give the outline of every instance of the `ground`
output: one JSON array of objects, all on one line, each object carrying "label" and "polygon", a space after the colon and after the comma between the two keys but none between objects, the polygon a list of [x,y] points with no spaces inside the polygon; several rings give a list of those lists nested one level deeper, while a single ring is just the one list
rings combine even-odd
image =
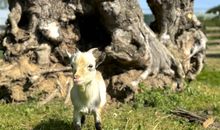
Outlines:
[{"label": "ground", "polygon": [[[183,92],[175,93],[168,89],[166,90],[151,90],[144,89],[144,92],[138,95],[133,103],[121,104],[112,103],[107,105],[103,113],[103,125],[105,130],[143,130],[147,129],[151,130],[175,130],[179,129],[186,130],[201,130],[203,129],[201,125],[194,123],[190,123],[186,120],[174,116],[170,114],[170,110],[180,107],[197,113],[201,115],[208,115],[215,118],[216,120],[220,121],[220,94],[219,96],[220,89],[219,84],[220,86],[220,58],[210,58],[208,57],[206,61],[206,65],[202,73],[198,76],[196,80],[188,84],[186,88]],[[1,103],[0,108],[0,129],[5,130],[22,130],[26,129],[43,130],[67,130],[71,129],[72,115],[72,106],[64,105],[64,101],[61,99],[57,99],[42,107],[37,106],[36,100],[34,100],[27,103],[15,104],[9,104]],[[93,119],[90,115],[83,129],[94,129]]]},{"label": "ground", "polygon": [[[172,92],[170,89],[164,90],[149,90],[141,84],[140,86],[144,91],[136,96],[134,102],[122,104],[123,103],[108,103],[103,113],[103,126],[105,130],[201,130],[205,129],[199,124],[190,122],[186,120],[172,115],[169,111],[178,108],[183,108],[187,110],[192,111],[200,115],[208,115],[208,117],[214,117],[218,121],[220,121],[220,71],[220,47],[219,43],[214,45],[208,45],[208,54],[215,54],[207,57],[205,66],[201,74],[197,78],[196,80],[186,84],[186,87],[184,91],[177,93]],[[71,105],[64,105],[64,99],[56,99],[43,106],[37,106],[37,101],[34,99],[26,103],[17,103],[7,104],[3,102],[0,103],[0,130],[28,130],[32,129],[37,130],[70,130],[72,121],[72,112],[73,110]],[[86,123],[83,127],[85,130],[90,129],[94,129],[94,125],[92,116],[88,116]]]},{"label": "ground", "polygon": [[[183,119],[174,116],[170,114],[170,110],[180,107],[197,113],[202,115],[207,114],[214,117],[215,119],[220,121],[220,94],[219,96],[220,88],[218,85],[220,84],[219,77],[220,79],[220,66],[218,63],[220,59],[216,58],[207,58],[207,64],[204,70],[199,76],[196,81],[191,82],[184,91],[179,93],[175,93],[169,90],[157,90],[149,91],[151,90],[146,90],[142,93],[136,96],[135,102],[126,104],[117,104],[115,103],[107,105],[103,113],[103,121],[104,129],[109,130],[143,130],[147,129],[152,130],[156,129],[159,130],[175,130],[179,129],[186,130],[201,130],[203,129],[201,125],[194,123],[190,123]],[[64,105],[63,100],[59,99],[60,100],[55,100],[44,106],[39,107],[34,100],[30,102],[26,103],[16,104],[6,104],[2,103],[0,106],[0,129],[5,130],[21,130],[25,129],[44,130],[67,130],[71,129],[72,115],[72,106]],[[88,129],[94,129],[93,121],[93,117],[89,116],[85,125],[83,128]]]}]

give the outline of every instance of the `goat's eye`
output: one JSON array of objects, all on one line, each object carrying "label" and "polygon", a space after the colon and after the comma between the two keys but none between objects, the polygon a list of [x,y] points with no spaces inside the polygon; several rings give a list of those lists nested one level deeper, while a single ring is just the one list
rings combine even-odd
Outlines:
[{"label": "goat's eye", "polygon": [[92,69],[93,67],[93,65],[91,64],[87,66],[89,67],[87,68]]}]

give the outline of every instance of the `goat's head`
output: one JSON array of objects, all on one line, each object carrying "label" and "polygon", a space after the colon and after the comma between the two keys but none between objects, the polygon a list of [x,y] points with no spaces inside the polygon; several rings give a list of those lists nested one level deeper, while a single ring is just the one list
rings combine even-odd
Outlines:
[{"label": "goat's head", "polygon": [[95,78],[96,74],[96,69],[97,65],[100,65],[97,62],[97,58],[92,54],[97,50],[98,50],[97,48],[93,48],[86,52],[82,52],[78,50],[73,54],[67,53],[70,59],[70,63],[72,68],[74,84],[79,85],[87,84],[89,83]]}]

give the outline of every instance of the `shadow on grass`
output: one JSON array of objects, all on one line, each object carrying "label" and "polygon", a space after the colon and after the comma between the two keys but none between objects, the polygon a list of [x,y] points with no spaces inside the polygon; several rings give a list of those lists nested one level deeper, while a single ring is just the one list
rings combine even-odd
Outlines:
[{"label": "shadow on grass", "polygon": [[56,119],[50,119],[46,121],[43,121],[33,128],[33,130],[71,130],[72,125],[69,123],[62,120]]},{"label": "shadow on grass", "polygon": [[220,58],[220,54],[206,54],[207,57],[212,58]]}]

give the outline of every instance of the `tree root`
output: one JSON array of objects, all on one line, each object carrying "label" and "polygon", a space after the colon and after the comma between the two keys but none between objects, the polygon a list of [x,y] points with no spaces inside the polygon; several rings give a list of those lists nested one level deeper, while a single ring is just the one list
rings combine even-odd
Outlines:
[{"label": "tree root", "polygon": [[38,102],[38,105],[41,106],[42,106],[49,102],[56,97],[59,93],[59,89],[58,88],[54,90],[45,100]]}]

